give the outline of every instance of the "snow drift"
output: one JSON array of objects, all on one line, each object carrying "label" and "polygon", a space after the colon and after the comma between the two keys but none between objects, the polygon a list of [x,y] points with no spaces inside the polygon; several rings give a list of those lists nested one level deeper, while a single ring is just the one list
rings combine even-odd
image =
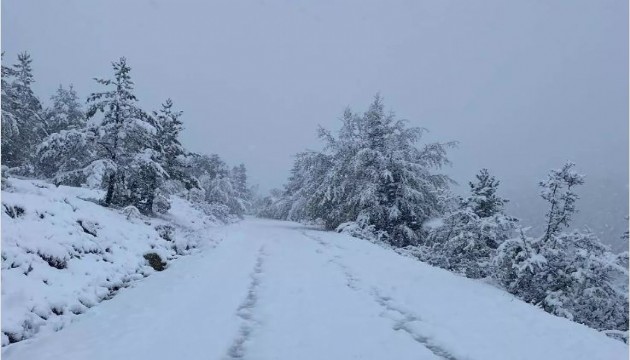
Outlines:
[{"label": "snow drift", "polygon": [[59,330],[89,308],[112,297],[119,290],[155,271],[149,260],[168,266],[170,261],[193,250],[198,245],[201,232],[217,222],[181,198],[173,197],[170,212],[157,218],[144,217],[135,212],[105,208],[97,203],[102,196],[102,191],[63,186],[57,187],[43,181],[10,178],[8,187],[2,193],[2,346],[27,339],[39,332]]}]

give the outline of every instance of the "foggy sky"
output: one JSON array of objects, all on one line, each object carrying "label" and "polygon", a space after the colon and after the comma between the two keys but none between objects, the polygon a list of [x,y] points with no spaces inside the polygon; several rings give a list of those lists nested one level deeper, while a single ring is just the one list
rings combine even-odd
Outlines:
[{"label": "foggy sky", "polygon": [[548,171],[571,159],[586,176],[587,183],[580,191],[578,225],[589,225],[610,243],[618,242],[628,210],[628,2],[624,0],[430,1],[269,1],[59,0],[55,1],[3,0],[2,5],[2,45],[7,63],[13,63],[18,51],[27,50],[33,55],[37,95],[46,100],[60,83],[72,83],[83,98],[97,88],[92,78],[111,76],[111,61],[127,56],[139,99],[148,111],[170,96],[184,113],[183,145],[194,152],[217,153],[231,164],[244,162],[252,180],[264,189],[281,186],[287,178],[294,154],[307,148],[318,149],[317,124],[337,130],[344,107],[364,111],[377,91],[381,93],[387,106],[413,125],[429,128],[428,141],[460,141],[459,148],[449,153],[454,166],[446,171],[460,183],[460,193],[477,170],[485,166],[502,180],[502,194],[511,199],[510,211],[528,223],[541,222],[545,210],[536,185]]}]

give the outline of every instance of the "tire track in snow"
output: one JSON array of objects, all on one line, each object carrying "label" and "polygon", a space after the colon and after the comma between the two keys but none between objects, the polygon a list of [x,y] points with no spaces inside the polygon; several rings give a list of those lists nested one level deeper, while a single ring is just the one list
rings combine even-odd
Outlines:
[{"label": "tire track in snow", "polygon": [[[413,324],[422,322],[421,317],[396,305],[394,300],[391,297],[383,295],[381,291],[376,287],[372,287],[370,292],[366,291],[365,286],[361,286],[361,280],[341,261],[342,257],[336,253],[328,262],[336,265],[342,272],[346,279],[346,285],[353,290],[367,293],[383,310],[380,316],[394,321],[392,328],[395,331],[403,331],[415,341],[430,351],[439,358],[446,360],[459,360],[453,354],[438,345],[429,337],[421,333],[418,329],[414,329]],[[302,230],[304,236],[314,241],[327,250],[331,249],[331,244],[316,236],[308,234]],[[336,249],[343,249],[341,246],[335,245]],[[318,253],[322,255],[323,251],[316,251]]]},{"label": "tire track in snow", "polygon": [[402,331],[406,333],[415,341],[427,348],[434,354],[439,357],[446,360],[458,360],[455,356],[445,349],[434,343],[431,338],[422,334],[416,329],[413,328],[413,322],[419,323],[423,320],[416,315],[395,305],[394,300],[390,297],[381,295],[379,291],[375,288],[373,290],[373,295],[375,300],[385,311],[380,315],[395,321],[393,329],[397,331]]},{"label": "tire track in snow", "polygon": [[301,231],[301,234],[310,239],[316,242],[321,246],[325,248],[330,248],[330,243],[323,241],[320,237],[312,235],[307,234],[306,231]]},{"label": "tire track in snow", "polygon": [[347,266],[340,261],[341,258],[338,254],[331,259],[327,262],[334,264],[341,269],[343,273],[346,280],[346,285],[353,290],[357,291],[361,290],[360,284],[360,280],[353,274]]},{"label": "tire track in snow", "polygon": [[241,325],[237,335],[228,350],[225,359],[241,359],[245,358],[246,350],[246,343],[251,340],[252,334],[255,328],[259,323],[254,316],[254,310],[258,301],[258,292],[261,282],[261,278],[263,271],[264,258],[265,254],[263,245],[259,250],[257,259],[253,270],[250,276],[250,283],[246,297],[238,308],[236,314],[241,321]]},{"label": "tire track in snow", "polygon": [[[359,280],[350,270],[346,265],[341,262],[341,256],[337,254],[328,260],[328,263],[332,263],[340,269],[344,275],[346,279],[346,285],[350,288],[356,291],[360,291]],[[318,243],[322,247],[327,250],[331,249],[332,245],[324,240],[317,236],[307,234],[305,231],[300,232],[306,237]],[[315,253],[322,254],[325,252],[321,249],[317,249]],[[334,247],[338,249],[345,250],[345,249],[335,244]]]}]

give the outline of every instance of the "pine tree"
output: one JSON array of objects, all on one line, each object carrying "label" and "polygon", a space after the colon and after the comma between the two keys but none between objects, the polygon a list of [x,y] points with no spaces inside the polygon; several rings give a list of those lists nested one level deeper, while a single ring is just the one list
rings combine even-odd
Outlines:
[{"label": "pine tree", "polygon": [[240,203],[240,207],[244,209],[244,212],[248,212],[251,209],[252,195],[248,186],[247,181],[247,172],[246,168],[244,164],[240,164],[240,165],[233,167],[230,174],[230,177],[237,201]]},{"label": "pine tree", "polygon": [[46,134],[45,123],[42,117],[42,109],[41,104],[30,87],[34,81],[31,64],[32,60],[28,53],[19,53],[18,62],[10,68],[4,67],[2,73],[3,80],[2,103],[2,147],[3,153],[2,162],[9,167],[22,167],[21,172],[31,172],[33,164],[33,154],[36,146]]},{"label": "pine tree", "polygon": [[628,297],[627,292],[628,270],[618,262],[623,260],[613,255],[589,229],[583,231],[561,232],[570,225],[571,215],[576,212],[575,202],[578,197],[574,192],[573,187],[584,183],[583,176],[572,171],[573,163],[567,163],[560,170],[551,170],[547,180],[540,183],[542,188],[541,197],[551,204],[546,214],[547,226],[542,236],[536,238],[525,236],[522,232],[520,238],[507,240],[499,246],[494,262],[496,271],[494,275],[502,286],[525,301],[541,306],[546,311],[601,330],[628,330]]},{"label": "pine tree", "polygon": [[476,215],[483,218],[492,216],[503,211],[503,207],[509,201],[499,197],[496,193],[500,182],[495,177],[490,175],[487,169],[482,169],[476,176],[476,182],[469,182],[471,195],[465,202],[467,206],[471,206]]},{"label": "pine tree", "polygon": [[[6,152],[8,149],[11,139],[19,134],[19,123],[16,112],[16,100],[14,90],[8,80],[15,77],[15,72],[13,68],[3,65],[1,67],[1,103],[2,109],[1,113],[2,119],[2,149],[5,154],[3,157],[3,165],[6,160]],[[2,61],[4,64],[4,51],[2,54]]]},{"label": "pine tree", "polygon": [[187,193],[198,201],[201,196],[206,204],[201,205],[206,213],[214,216],[220,220],[225,221],[231,219],[234,215],[241,217],[247,210],[249,200],[242,197],[247,196],[246,171],[244,167],[237,167],[238,179],[235,179],[235,172],[230,170],[227,164],[217,155],[202,155],[194,153],[190,153],[185,157],[186,173],[191,179],[196,179],[201,189],[191,188]]},{"label": "pine tree", "polygon": [[576,165],[567,161],[560,170],[551,170],[546,180],[540,182],[541,192],[541,197],[549,203],[550,207],[546,215],[546,229],[543,237],[543,241],[548,241],[554,237],[563,227],[568,227],[571,219],[573,215],[576,211],[575,206],[575,202],[578,198],[577,194],[572,190],[576,186],[584,183],[584,177],[571,169]]},{"label": "pine tree", "polygon": [[60,85],[55,94],[51,97],[52,103],[52,107],[46,110],[44,116],[46,120],[47,133],[51,134],[59,132],[63,130],[80,129],[84,128],[86,125],[86,120],[81,105],[78,100],[79,98],[71,84],[67,89]]},{"label": "pine tree", "polygon": [[377,231],[387,233],[387,241],[396,247],[419,243],[422,236],[422,222],[441,213],[439,206],[439,193],[449,185],[450,180],[446,175],[432,173],[447,163],[446,150],[452,143],[442,144],[438,143],[428,144],[419,150],[415,145],[421,138],[423,130],[419,128],[407,128],[405,120],[397,120],[393,113],[386,114],[381,98],[377,95],[367,112],[360,116],[347,109],[344,113],[342,127],[337,138],[324,129],[320,130],[320,136],[325,142],[324,158],[330,157],[330,167],[312,195],[307,212],[312,217],[321,216],[328,228],[335,228],[342,224],[359,220],[362,226],[371,226]]},{"label": "pine tree", "polygon": [[157,140],[157,122],[138,107],[133,85],[130,75],[131,68],[128,66],[125,58],[121,58],[118,62],[113,63],[114,79],[95,79],[98,83],[111,89],[100,93],[94,93],[88,98],[89,108],[87,112],[87,118],[93,118],[99,113],[104,114],[95,126],[96,140],[100,158],[108,162],[112,170],[107,173],[104,181],[106,190],[104,204],[108,206],[113,204],[121,206],[132,205],[136,206],[141,212],[148,213],[152,211],[155,192],[163,180],[168,176],[161,165],[161,154]]},{"label": "pine tree", "polygon": [[171,99],[167,99],[162,105],[162,107],[158,112],[154,112],[154,118],[156,119],[158,131],[157,139],[162,155],[162,166],[169,176],[170,181],[179,182],[187,190],[199,186],[198,182],[195,178],[191,177],[186,169],[186,151],[181,143],[179,139],[180,134],[183,129],[183,125],[181,119],[182,112],[173,110],[173,103]]},{"label": "pine tree", "polygon": [[238,198],[232,182],[229,176],[220,175],[214,178],[211,178],[207,176],[202,176],[200,179],[201,186],[205,190],[206,198],[206,202],[226,208],[228,213],[240,217],[244,214],[246,210],[245,208]]},{"label": "pine tree", "polygon": [[229,169],[227,165],[218,155],[214,154],[209,156],[195,153],[188,153],[185,158],[185,168],[188,175],[195,178],[199,179],[203,176],[206,176],[212,179],[219,176],[227,177],[229,173]]},{"label": "pine tree", "polygon": [[465,199],[457,199],[458,205],[443,218],[442,225],[431,229],[426,242],[430,249],[425,254],[423,260],[435,265],[460,273],[472,278],[486,277],[493,272],[492,261],[499,246],[510,237],[515,227],[516,219],[506,215],[503,211],[503,207],[508,201],[498,196],[497,192],[499,183],[486,169],[482,169],[476,176],[476,182],[469,182],[471,195]]},{"label": "pine tree", "polygon": [[96,155],[95,151],[94,134],[86,130],[86,120],[76,93],[71,85],[67,90],[60,85],[56,92],[51,98],[53,105],[44,112],[47,133],[49,133],[36,148],[36,159],[35,164],[38,175],[52,179],[57,184],[80,186],[87,181],[87,173],[83,171],[93,160]]},{"label": "pine tree", "polygon": [[239,164],[238,166],[234,166],[231,171],[231,178],[234,185],[235,190],[240,197],[244,199],[249,199],[249,190],[247,184],[247,171],[244,164]]},{"label": "pine tree", "polygon": [[542,237],[534,238],[523,236],[519,239],[512,239],[505,242],[500,248],[496,259],[497,271],[495,275],[502,285],[510,292],[526,301],[542,307],[546,311],[555,315],[564,317],[600,330],[628,330],[628,316],[627,309],[628,303],[627,288],[628,274],[627,269],[615,264],[615,257],[589,230],[558,233],[553,242],[544,242]]},{"label": "pine tree", "polygon": [[85,184],[94,187],[100,187],[101,183],[99,179],[92,179],[88,182],[88,177],[93,174],[93,168],[89,167],[97,156],[95,137],[93,133],[84,129],[69,129],[53,133],[46,137],[38,146],[36,150],[37,166],[37,171],[39,175],[45,178],[50,179],[57,185],[81,186]]},{"label": "pine tree", "polygon": [[317,152],[307,151],[296,155],[289,180],[285,187],[281,196],[271,193],[272,202],[269,209],[263,212],[270,214],[273,218],[293,220],[310,219],[308,220],[324,219],[326,210],[332,211],[333,209],[319,202],[319,198],[315,196],[323,185],[326,178],[331,167],[331,157]]}]

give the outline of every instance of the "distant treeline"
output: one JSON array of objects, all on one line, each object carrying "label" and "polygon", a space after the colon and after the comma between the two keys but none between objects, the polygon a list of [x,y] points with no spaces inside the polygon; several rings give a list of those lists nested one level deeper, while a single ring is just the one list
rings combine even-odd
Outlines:
[{"label": "distant treeline", "polygon": [[72,86],[59,88],[51,98],[51,107],[44,107],[33,91],[32,59],[28,53],[20,53],[15,64],[2,67],[2,176],[17,175],[47,179],[58,185],[85,186],[103,189],[105,193],[101,203],[106,206],[126,207],[133,206],[143,214],[163,213],[169,210],[169,195],[175,194],[185,197],[204,209],[208,214],[223,220],[236,216],[240,217],[248,210],[251,196],[244,164],[231,168],[216,155],[209,156],[188,152],[179,141],[179,135],[183,128],[182,112],[175,110],[172,100],[167,99],[158,111],[148,111],[142,108],[134,92],[134,84],[131,78],[131,69],[124,57],[112,63],[113,77],[106,79],[95,79],[103,90],[89,95],[86,102],[82,102]]}]

